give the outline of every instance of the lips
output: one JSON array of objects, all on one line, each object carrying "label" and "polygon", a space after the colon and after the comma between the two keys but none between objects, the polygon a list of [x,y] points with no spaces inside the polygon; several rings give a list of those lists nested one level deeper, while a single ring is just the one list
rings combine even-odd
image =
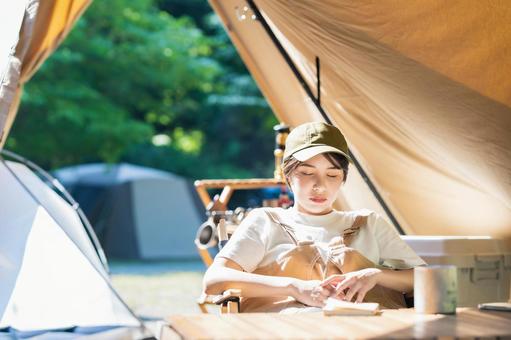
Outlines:
[{"label": "lips", "polygon": [[327,201],[327,199],[326,198],[318,197],[312,197],[309,199],[315,203],[323,203]]}]

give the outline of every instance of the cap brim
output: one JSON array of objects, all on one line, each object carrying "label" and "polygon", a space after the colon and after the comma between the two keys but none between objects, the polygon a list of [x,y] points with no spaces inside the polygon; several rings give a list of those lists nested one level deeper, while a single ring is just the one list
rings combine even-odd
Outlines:
[{"label": "cap brim", "polygon": [[303,162],[319,154],[331,152],[333,153],[337,153],[343,155],[351,162],[352,162],[351,158],[346,154],[338,149],[330,146],[325,145],[322,145],[318,146],[312,146],[308,148],[298,151],[292,154],[293,157],[299,161]]}]

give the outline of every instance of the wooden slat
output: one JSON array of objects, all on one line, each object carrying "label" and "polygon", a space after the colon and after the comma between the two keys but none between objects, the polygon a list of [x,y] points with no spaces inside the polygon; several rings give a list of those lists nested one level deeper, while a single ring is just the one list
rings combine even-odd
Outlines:
[{"label": "wooden slat", "polygon": [[198,242],[195,242],[197,250],[206,267],[208,267],[213,263],[213,259],[207,249],[200,246]]},{"label": "wooden slat", "polygon": [[195,338],[208,339],[212,338],[233,339],[266,338],[307,338],[311,339],[332,338],[366,338],[373,337],[396,338],[420,338],[451,337],[460,338],[489,337],[511,337],[511,313],[501,312],[480,311],[472,308],[458,308],[457,315],[426,315],[416,314],[413,309],[389,310],[384,310],[381,316],[335,316],[327,317],[320,313],[308,313],[289,315],[266,313],[253,313],[226,315],[199,315],[181,316],[177,315],[169,317],[168,321],[179,334],[186,338]]},{"label": "wooden slat", "polygon": [[268,179],[229,179],[207,180],[198,180],[194,182],[195,187],[205,187],[206,189],[215,188],[222,188],[226,186],[230,186],[234,189],[245,189],[258,188],[268,186],[276,186],[285,183],[280,180],[272,178]]},{"label": "wooden slat", "polygon": [[226,179],[204,180],[195,180],[194,185],[199,196],[205,207],[207,207],[212,201],[207,189],[224,188],[221,200],[226,206],[234,190],[247,189],[254,189],[277,186],[285,184],[282,180],[271,178],[261,178],[257,179]]}]

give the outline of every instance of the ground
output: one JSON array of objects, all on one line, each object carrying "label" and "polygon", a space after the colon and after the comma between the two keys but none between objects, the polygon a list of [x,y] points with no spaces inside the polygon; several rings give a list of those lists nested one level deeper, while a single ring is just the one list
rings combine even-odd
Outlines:
[{"label": "ground", "polygon": [[110,261],[110,267],[112,283],[127,304],[133,309],[135,313],[144,318],[164,318],[169,315],[180,313],[201,313],[195,301],[200,296],[202,280],[205,267],[201,261],[171,261],[149,262],[128,262]]}]

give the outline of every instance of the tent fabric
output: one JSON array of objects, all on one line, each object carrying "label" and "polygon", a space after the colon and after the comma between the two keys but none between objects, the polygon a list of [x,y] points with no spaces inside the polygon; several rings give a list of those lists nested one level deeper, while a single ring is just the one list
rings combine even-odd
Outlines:
[{"label": "tent fabric", "polygon": [[[316,92],[316,56],[321,61],[321,103],[330,118],[345,134],[352,150],[406,232],[421,235],[487,235],[511,240],[511,79],[507,75],[511,65],[509,57],[511,46],[511,6],[509,2],[448,1],[411,2],[400,0],[380,2],[376,1],[344,1],[302,0],[291,2],[280,0],[256,0],[257,6],[311,89]],[[258,21],[249,19],[240,20],[239,2],[210,0],[241,56],[278,117],[292,126],[308,121],[323,119]],[[363,205],[369,194],[359,176],[350,174],[342,201],[347,209]],[[352,192],[359,195],[351,202]]]},{"label": "tent fabric", "polygon": [[[4,144],[15,117],[19,104],[24,83],[26,83],[47,58],[58,46],[69,32],[73,25],[91,2],[91,0],[26,0],[25,14],[17,42],[9,53],[9,61],[1,75],[0,92],[0,150]],[[1,24],[12,25],[12,21],[6,20]],[[11,10],[18,10],[14,5]],[[12,28],[5,28],[6,32]]]},{"label": "tent fabric", "polygon": [[19,104],[19,97],[20,79],[22,71],[22,62],[27,52],[38,6],[36,1],[17,2],[17,6],[8,6],[6,1],[2,6],[2,11],[11,19],[2,21],[2,31],[8,36],[7,43],[11,46],[3,46],[8,53],[8,56],[2,60],[2,69],[0,88],[0,148],[4,143],[7,136],[5,129],[8,123],[11,124],[14,117],[11,118],[10,112],[16,112]]},{"label": "tent fabric", "polygon": [[150,168],[123,163],[117,164],[94,163],[67,167],[55,171],[55,175],[78,202],[91,223],[108,257],[120,259],[197,259],[198,255],[194,244],[195,232],[205,219],[204,210],[200,204],[198,196],[191,182],[174,174]]},{"label": "tent fabric", "polygon": [[0,185],[3,193],[0,197],[0,235],[0,275],[2,282],[0,289],[0,329],[10,327],[20,331],[29,331],[79,327],[124,326],[139,326],[139,322],[122,303],[109,287],[109,279],[75,210],[25,166],[19,163],[1,161],[0,166]]}]

